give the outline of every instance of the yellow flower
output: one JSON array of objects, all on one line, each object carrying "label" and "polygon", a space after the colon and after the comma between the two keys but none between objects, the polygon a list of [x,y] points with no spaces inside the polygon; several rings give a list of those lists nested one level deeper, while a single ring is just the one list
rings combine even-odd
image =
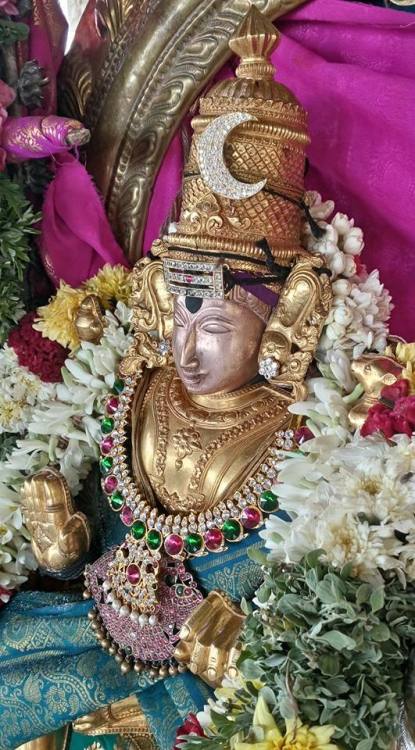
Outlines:
[{"label": "yellow flower", "polygon": [[415,343],[408,343],[398,342],[396,348],[395,355],[399,362],[406,365],[408,363],[415,365]]},{"label": "yellow flower", "polygon": [[131,272],[126,268],[120,265],[112,266],[106,263],[95,277],[91,278],[84,284],[84,288],[90,293],[96,294],[100,299],[103,305],[106,309],[110,308],[115,301],[119,301],[128,304],[132,289],[132,279]]},{"label": "yellow flower", "polygon": [[236,742],[232,744],[233,750],[340,750],[337,745],[329,742],[335,730],[335,726],[309,727],[303,724],[299,719],[286,720],[285,734],[282,734],[270,712],[263,697],[259,696],[254,714],[252,728],[257,740],[253,742]]},{"label": "yellow flower", "polygon": [[96,294],[100,299],[104,307],[108,309],[115,303],[119,301],[127,303],[131,294],[131,273],[121,265],[113,266],[106,264],[95,277],[91,278],[79,288],[74,289],[62,281],[55,295],[46,306],[38,308],[37,312],[39,317],[34,325],[35,329],[41,332],[43,336],[59,343],[72,351],[80,346],[80,342],[74,321],[80,304],[88,294]]},{"label": "yellow flower", "polygon": [[33,327],[37,330],[41,332],[44,337],[59,343],[64,347],[68,347],[72,350],[79,346],[79,339],[74,322],[74,318],[80,304],[87,295],[87,291],[83,289],[75,289],[62,282],[55,295],[47,305],[37,309],[39,317]]}]

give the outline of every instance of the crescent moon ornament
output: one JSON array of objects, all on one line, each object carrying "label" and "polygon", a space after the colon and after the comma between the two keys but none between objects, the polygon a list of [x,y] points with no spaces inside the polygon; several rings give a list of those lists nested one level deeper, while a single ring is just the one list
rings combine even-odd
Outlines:
[{"label": "crescent moon ornament", "polygon": [[245,199],[254,196],[262,190],[266,183],[266,179],[250,184],[241,182],[232,176],[224,161],[224,147],[227,137],[232,130],[244,122],[256,120],[254,116],[241,112],[236,112],[218,117],[208,125],[198,139],[196,148],[197,152],[197,159],[203,181],[216,194],[235,200]]}]

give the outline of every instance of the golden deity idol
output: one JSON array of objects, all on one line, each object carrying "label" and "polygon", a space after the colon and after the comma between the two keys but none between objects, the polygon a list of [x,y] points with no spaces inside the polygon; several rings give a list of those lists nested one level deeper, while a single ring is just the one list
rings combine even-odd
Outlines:
[{"label": "golden deity idol", "polygon": [[[271,488],[275,485],[277,456],[294,445],[294,418],[288,407],[305,393],[304,381],[331,303],[330,279],[320,256],[310,254],[301,245],[301,226],[308,207],[304,203],[305,148],[308,142],[306,114],[291,92],[274,80],[275,70],[269,58],[278,41],[278,32],[253,6],[229,46],[242,59],[234,77],[217,83],[200,101],[199,113],[192,123],[194,133],[184,173],[180,219],[165,236],[153,243],[150,255],[137,263],[134,270],[133,309],[134,344],[123,361],[117,382],[119,394],[110,398],[102,428],[103,489],[113,510],[118,512],[125,527],[125,541],[86,568],[86,595],[95,601],[89,616],[101,645],[120,662],[121,670],[164,677],[184,674],[187,669],[214,685],[234,670],[238,652],[237,638],[244,618],[239,608],[241,581],[236,581],[233,597],[221,590],[232,577],[239,542],[245,548],[267,513],[277,510],[277,499]],[[209,555],[217,568],[224,561],[223,586],[198,580],[198,562]],[[89,331],[90,310],[82,310],[77,322]],[[30,507],[30,486],[26,492],[26,502]]]}]

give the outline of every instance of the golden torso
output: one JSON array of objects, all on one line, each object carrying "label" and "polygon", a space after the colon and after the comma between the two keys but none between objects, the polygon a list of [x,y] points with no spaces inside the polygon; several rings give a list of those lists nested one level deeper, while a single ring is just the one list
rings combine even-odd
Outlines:
[{"label": "golden torso", "polygon": [[191,397],[186,391],[175,369],[171,367],[156,371],[146,378],[135,399],[132,434],[134,471],[137,482],[144,490],[147,496],[159,501],[169,513],[188,512],[198,513],[210,509],[219,502],[228,499],[258,467],[277,430],[289,428],[293,418],[286,409],[293,399],[263,383],[249,385],[235,392]]}]

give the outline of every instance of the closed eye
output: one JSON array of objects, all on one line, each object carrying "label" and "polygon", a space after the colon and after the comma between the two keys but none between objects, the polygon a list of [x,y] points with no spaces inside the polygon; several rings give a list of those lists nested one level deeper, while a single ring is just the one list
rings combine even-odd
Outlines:
[{"label": "closed eye", "polygon": [[199,327],[200,330],[208,333],[217,334],[221,334],[228,333],[234,330],[233,324],[226,320],[220,319],[216,318],[210,318],[204,319],[201,323]]}]

